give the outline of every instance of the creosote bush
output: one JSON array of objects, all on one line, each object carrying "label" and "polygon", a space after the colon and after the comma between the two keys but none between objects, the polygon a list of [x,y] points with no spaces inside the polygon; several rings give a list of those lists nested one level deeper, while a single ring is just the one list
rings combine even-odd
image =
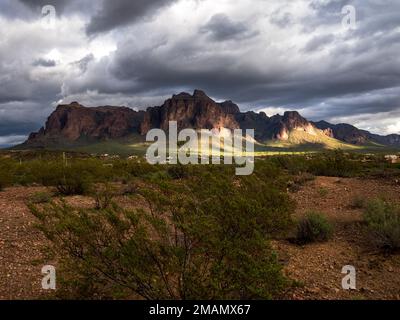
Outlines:
[{"label": "creosote bush", "polygon": [[303,244],[315,242],[320,242],[327,241],[332,235],[333,231],[333,227],[332,225],[323,214],[316,212],[310,212],[298,222],[297,229],[296,239],[298,243]]},{"label": "creosote bush", "polygon": [[[276,256],[269,243],[269,239],[286,233],[291,224],[291,215],[293,204],[285,192],[278,188],[280,184],[256,175],[245,177],[235,177],[233,167],[194,167],[191,176],[182,180],[144,180],[137,192],[147,206],[129,210],[113,204],[101,209],[79,209],[68,206],[65,202],[48,204],[43,207],[30,205],[30,209],[40,219],[39,227],[53,244],[53,249],[62,260],[64,286],[58,290],[63,297],[74,298],[129,298],[162,299],[270,299],[279,295],[287,283]],[[260,169],[259,174],[269,172]]]},{"label": "creosote bush", "polygon": [[396,251],[400,249],[400,207],[387,201],[380,199],[375,199],[370,201],[365,205],[364,218],[370,233],[371,239],[376,246],[383,249],[391,251]]}]

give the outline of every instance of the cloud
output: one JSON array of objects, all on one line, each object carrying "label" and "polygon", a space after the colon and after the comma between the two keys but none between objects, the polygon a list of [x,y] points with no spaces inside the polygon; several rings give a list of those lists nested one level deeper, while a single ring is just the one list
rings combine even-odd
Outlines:
[{"label": "cloud", "polygon": [[220,13],[212,16],[208,23],[202,27],[201,27],[200,31],[203,33],[209,34],[212,39],[217,41],[221,41],[239,39],[247,38],[252,37],[258,34],[258,32],[251,31],[249,27],[245,23],[241,22],[234,22],[225,14]]},{"label": "cloud", "polygon": [[308,52],[316,51],[322,49],[328,44],[332,43],[333,42],[335,38],[334,35],[330,34],[325,34],[327,35],[320,35],[316,36],[309,41],[305,47],[305,51]]},{"label": "cloud", "polygon": [[[297,109],[313,120],[346,121],[379,132],[394,132],[398,127],[393,119],[399,119],[400,83],[400,2],[395,0],[378,1],[372,0],[262,0],[214,1],[210,0],[126,1],[87,0],[53,1],[2,0],[0,4],[0,108],[0,136],[24,135],[40,127],[57,103],[77,100],[90,106],[109,104],[141,108],[159,104],[173,93],[201,88],[217,100],[231,99],[238,103],[242,110],[280,110]],[[41,28],[39,7],[44,4],[54,4],[57,11],[56,27],[50,31]],[[348,4],[356,6],[357,30],[342,29],[342,7]]]},{"label": "cloud", "polygon": [[153,15],[158,11],[174,2],[174,0],[137,0],[133,1],[129,0],[117,0],[109,1],[103,0],[101,8],[91,19],[86,29],[87,33],[91,35],[109,31],[119,27],[131,24],[141,20],[148,15]]},{"label": "cloud", "polygon": [[6,136],[0,136],[0,148],[4,148],[19,144],[25,141],[27,137],[26,135],[10,135]]},{"label": "cloud", "polygon": [[33,62],[33,66],[51,67],[57,66],[56,65],[56,61],[49,59],[39,58]]}]

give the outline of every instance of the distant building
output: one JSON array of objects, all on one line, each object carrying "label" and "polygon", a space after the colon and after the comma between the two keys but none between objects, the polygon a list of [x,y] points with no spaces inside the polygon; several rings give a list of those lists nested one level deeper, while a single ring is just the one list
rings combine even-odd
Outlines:
[{"label": "distant building", "polygon": [[400,163],[400,156],[396,155],[387,155],[386,154],[385,159],[388,161],[392,163]]}]

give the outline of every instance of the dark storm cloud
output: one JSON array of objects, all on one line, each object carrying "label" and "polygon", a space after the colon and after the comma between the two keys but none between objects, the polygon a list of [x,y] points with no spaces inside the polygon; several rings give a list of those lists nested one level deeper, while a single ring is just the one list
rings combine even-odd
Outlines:
[{"label": "dark storm cloud", "polygon": [[[242,16],[237,13],[243,0],[218,8],[218,2],[207,4],[205,14],[202,10],[202,1],[197,1],[197,6],[190,0],[177,1],[173,0],[132,1],[124,0],[18,1],[0,0],[0,24],[6,16],[0,36],[5,35],[5,40],[0,42],[0,143],[12,141],[40,127],[59,99],[70,101],[82,99],[90,105],[111,104],[144,107],[180,91],[191,91],[196,88],[202,89],[217,100],[231,99],[240,104],[242,110],[272,107],[283,109],[301,109],[313,120],[349,117],[383,113],[396,114],[400,107],[400,1],[392,0],[377,1],[371,0],[305,0],[301,3],[310,11],[303,15],[290,1],[276,1],[274,8],[269,11],[266,1],[256,1]],[[76,29],[69,19],[61,19],[62,28],[68,31],[61,37],[43,37],[43,31],[33,27],[31,34],[26,22],[34,15],[37,20],[38,8],[46,4],[54,5],[59,15],[69,15],[81,23]],[[342,8],[346,5],[354,5],[356,9],[357,30],[342,30]],[[149,23],[146,17],[156,17],[164,8],[176,1],[178,6],[171,13]],[[24,31],[17,32],[14,24],[10,24],[10,31],[5,29],[10,18],[22,19],[21,27]],[[103,45],[108,46],[111,37],[117,51],[102,56]],[[55,47],[68,61],[56,58],[49,54]],[[267,6],[265,13],[260,13],[263,5]]]},{"label": "dark storm cloud", "polygon": [[56,62],[53,60],[49,59],[39,58],[33,62],[33,66],[51,67],[52,67],[56,66]]},{"label": "dark storm cloud", "polygon": [[16,102],[0,103],[0,144],[4,146],[22,142],[24,136],[26,137],[31,132],[37,131],[43,124],[43,122],[46,118],[55,108],[47,101],[38,102],[24,101],[14,101]]},{"label": "dark storm cloud", "polygon": [[241,22],[235,22],[230,19],[226,14],[217,14],[212,16],[208,23],[199,30],[203,33],[209,34],[212,39],[217,41],[221,41],[239,39],[248,38],[256,35],[259,33],[251,30],[245,23]]},{"label": "dark storm cloud", "polygon": [[174,0],[113,0],[111,1],[103,0],[101,8],[91,19],[91,20],[87,27],[87,34],[96,34],[109,31],[119,27],[131,24],[143,19],[146,15],[152,14],[176,1]]},{"label": "dark storm cloud", "polygon": [[18,1],[12,0],[4,0],[0,1],[0,16],[2,16],[12,18],[19,18],[21,19],[26,18],[31,15],[30,9],[26,8],[24,4]]},{"label": "dark storm cloud", "polygon": [[10,19],[19,19],[31,21],[40,18],[42,15],[42,8],[47,5],[55,6],[54,7],[56,11],[56,16],[63,16],[77,13],[83,16],[90,16],[95,11],[101,0],[0,0],[0,16],[6,17]]},{"label": "dark storm cloud", "polygon": [[72,2],[71,0],[17,0],[19,1],[25,5],[35,10],[41,10],[42,7],[46,5],[51,5],[55,7],[58,11],[62,12],[68,4]]},{"label": "dark storm cloud", "polygon": [[5,136],[9,135],[16,136],[21,135],[25,135],[29,132],[31,132],[35,131],[39,128],[39,124],[34,122],[29,122],[11,121],[4,122],[0,120],[0,136]]},{"label": "dark storm cloud", "polygon": [[[385,48],[372,46],[364,42],[348,48],[346,43],[339,39],[329,59],[322,59],[311,66],[295,65],[291,73],[283,69],[273,72],[264,72],[262,66],[258,69],[250,67],[251,58],[218,52],[211,52],[209,56],[203,52],[200,60],[198,53],[202,51],[202,45],[184,42],[177,43],[168,50],[158,53],[157,49],[151,48],[134,52],[133,46],[127,45],[116,53],[110,69],[112,76],[119,80],[133,82],[124,88],[125,92],[135,94],[156,88],[164,90],[176,88],[203,88],[216,97],[234,99],[251,107],[270,105],[292,108],[300,108],[304,106],[318,105],[321,101],[337,96],[362,93],[375,90],[400,86],[400,68],[399,57],[395,54],[400,49],[398,43]],[[334,40],[333,35],[315,37],[304,46],[307,51],[314,50]],[[383,95],[379,107],[375,108],[375,112],[385,111],[398,107],[394,102],[385,104],[388,98]],[[352,113],[367,111],[355,106],[350,109]],[[375,41],[390,42],[383,35]],[[332,108],[328,112],[336,113],[338,109]],[[291,52],[287,51],[289,58]],[[297,54],[294,50],[293,57]],[[384,53],[386,58],[382,59]]]},{"label": "dark storm cloud", "polygon": [[314,0],[310,2],[310,8],[314,11],[314,15],[312,16],[305,17],[303,21],[305,31],[309,31],[315,28],[331,25],[337,25],[340,29],[343,16],[342,12],[342,8],[348,5],[353,6],[356,11],[357,30],[351,36],[369,36],[373,33],[382,32],[391,32],[400,25],[400,1],[396,0],[384,0],[380,1],[370,0],[332,0],[328,1],[318,0]]}]

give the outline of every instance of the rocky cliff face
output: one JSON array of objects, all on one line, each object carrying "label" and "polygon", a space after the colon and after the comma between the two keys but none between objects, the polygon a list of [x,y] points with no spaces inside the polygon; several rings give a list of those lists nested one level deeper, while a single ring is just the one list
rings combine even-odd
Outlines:
[{"label": "rocky cliff face", "polygon": [[279,118],[278,123],[278,127],[277,125],[278,131],[274,138],[285,141],[289,139],[290,132],[294,130],[299,131],[303,131],[311,135],[315,135],[317,129],[309,121],[304,118],[296,111],[289,111],[284,113],[283,117],[278,116]]},{"label": "rocky cliff face", "polygon": [[334,125],[324,121],[313,123],[308,121],[295,111],[285,112],[283,116],[279,115],[269,117],[264,113],[247,112],[241,113],[238,106],[231,101],[217,103],[200,90],[195,90],[193,94],[180,93],[165,101],[163,105],[149,108],[145,111],[137,112],[129,108],[108,106],[93,108],[87,108],[76,102],[66,105],[60,105],[49,117],[45,126],[36,133],[31,134],[25,145],[36,147],[51,145],[59,145],[96,142],[102,140],[123,138],[132,134],[144,135],[153,128],[160,128],[167,131],[169,126],[169,121],[177,121],[179,130],[186,128],[201,129],[255,129],[255,139],[259,141],[274,140],[289,140],[291,132],[295,131],[308,134],[305,136],[325,135],[347,143],[362,145],[371,142],[393,146],[400,146],[400,135],[381,136],[372,134],[347,124]]},{"label": "rocky cliff face", "polygon": [[241,128],[235,118],[235,114],[240,113],[239,107],[229,100],[222,103],[217,103],[210,98],[202,91],[196,90],[193,95],[182,93],[175,95],[169,99],[160,107],[148,108],[145,115],[144,120],[141,126],[141,134],[146,134],[151,128],[160,128],[168,131],[169,121],[177,121],[179,131],[186,128],[203,129],[218,129],[222,128],[235,129]]},{"label": "rocky cliff face", "polygon": [[40,129],[39,132],[30,134],[27,144],[63,143],[71,143],[80,141],[85,142],[91,142],[103,139],[115,139],[129,135],[131,133],[137,132],[144,117],[144,112],[137,112],[129,108],[108,106],[93,108],[86,108],[76,102],[66,105],[59,105],[55,111],[51,114],[46,123],[45,127]]}]

